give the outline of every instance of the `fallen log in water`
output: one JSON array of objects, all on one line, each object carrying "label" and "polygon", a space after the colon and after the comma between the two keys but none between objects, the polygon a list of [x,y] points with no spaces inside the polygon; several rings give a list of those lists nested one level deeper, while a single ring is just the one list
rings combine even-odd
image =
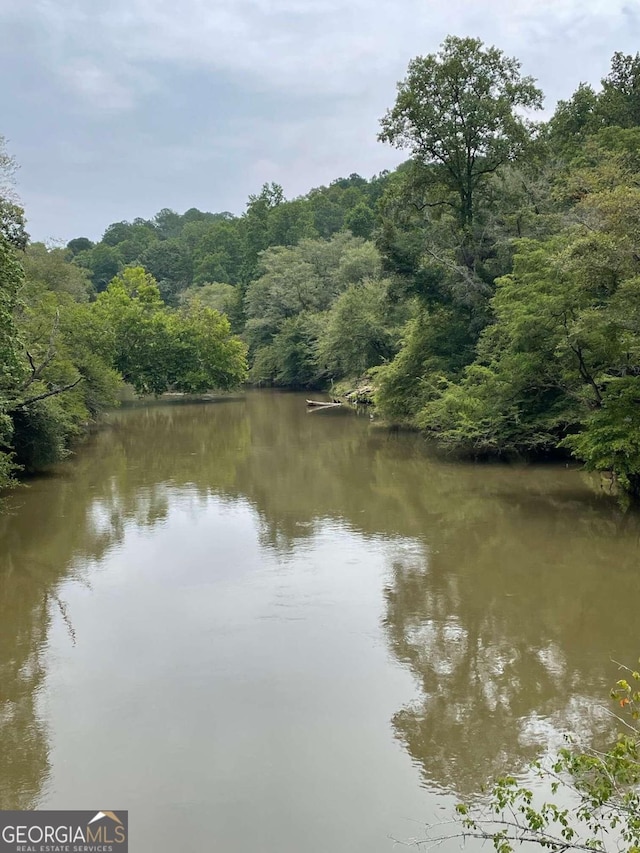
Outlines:
[{"label": "fallen log in water", "polygon": [[307,406],[311,408],[328,408],[339,407],[342,405],[340,402],[332,401],[320,401],[306,400]]}]

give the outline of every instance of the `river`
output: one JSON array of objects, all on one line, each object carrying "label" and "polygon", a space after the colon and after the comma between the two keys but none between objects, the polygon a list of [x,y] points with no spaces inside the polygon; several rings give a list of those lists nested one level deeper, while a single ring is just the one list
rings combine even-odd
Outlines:
[{"label": "river", "polygon": [[256,391],[207,403],[164,402],[121,409],[65,465],[8,496],[0,523],[0,808],[128,809],[132,849],[142,853],[206,851],[278,853],[385,853],[399,840],[423,837],[423,824],[448,817],[457,797],[477,791],[492,773],[521,770],[540,750],[560,744],[563,731],[599,729],[610,685],[619,677],[611,658],[633,665],[640,653],[637,618],[640,595],[640,522],[598,491],[598,483],[574,467],[464,464],[435,458],[418,435],[389,432],[364,417],[337,410],[307,413],[302,395]]}]

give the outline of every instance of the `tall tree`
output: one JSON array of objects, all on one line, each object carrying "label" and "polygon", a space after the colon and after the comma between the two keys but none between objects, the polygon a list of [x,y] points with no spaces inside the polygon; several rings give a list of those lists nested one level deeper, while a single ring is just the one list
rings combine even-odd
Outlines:
[{"label": "tall tree", "polygon": [[475,194],[478,187],[504,164],[516,158],[530,138],[532,124],[520,115],[520,109],[541,109],[542,94],[531,77],[520,76],[520,63],[494,47],[485,47],[479,39],[448,36],[438,53],[411,60],[406,78],[399,83],[396,104],[382,119],[379,139],[410,150],[417,161],[434,166],[434,197],[429,206],[449,205],[455,209],[461,226],[466,229],[472,225],[475,211]]},{"label": "tall tree", "polygon": [[599,109],[605,124],[620,126],[626,128],[640,126],[640,52],[634,56],[616,52],[612,58],[610,74],[602,80],[602,91],[599,97]]}]

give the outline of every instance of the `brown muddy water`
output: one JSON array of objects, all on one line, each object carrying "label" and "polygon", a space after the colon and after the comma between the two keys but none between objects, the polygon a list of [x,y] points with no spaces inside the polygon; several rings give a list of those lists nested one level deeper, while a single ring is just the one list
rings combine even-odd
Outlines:
[{"label": "brown muddy water", "polygon": [[122,409],[67,464],[11,495],[0,523],[0,808],[128,809],[132,850],[142,853],[197,851],[284,853],[385,853],[399,840],[423,837],[423,824],[448,817],[456,797],[477,791],[490,774],[522,769],[540,751],[559,744],[565,730],[597,728],[610,685],[619,677],[611,658],[634,664],[640,653],[637,613],[640,600],[640,521],[598,492],[599,485],[578,470],[561,466],[484,466],[437,460],[417,435],[391,433],[341,410],[307,413],[302,395],[251,392],[217,402],[157,404]]}]

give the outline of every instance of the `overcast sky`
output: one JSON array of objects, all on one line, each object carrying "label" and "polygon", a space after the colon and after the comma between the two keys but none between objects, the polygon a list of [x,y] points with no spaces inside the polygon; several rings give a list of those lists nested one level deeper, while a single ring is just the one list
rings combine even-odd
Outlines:
[{"label": "overcast sky", "polygon": [[243,211],[248,195],[267,181],[281,182],[288,198],[355,171],[367,177],[400,161],[395,150],[376,141],[379,118],[394,101],[395,87],[413,56],[435,51],[446,34],[478,36],[522,60],[523,72],[537,78],[547,97],[547,109],[573,92],[581,79],[595,84],[607,73],[614,50],[635,53],[640,45],[640,3],[636,0],[0,0],[1,132],[21,166],[18,185],[33,239],[67,239],[84,234],[96,240],[109,222],[151,216],[161,208]]}]

